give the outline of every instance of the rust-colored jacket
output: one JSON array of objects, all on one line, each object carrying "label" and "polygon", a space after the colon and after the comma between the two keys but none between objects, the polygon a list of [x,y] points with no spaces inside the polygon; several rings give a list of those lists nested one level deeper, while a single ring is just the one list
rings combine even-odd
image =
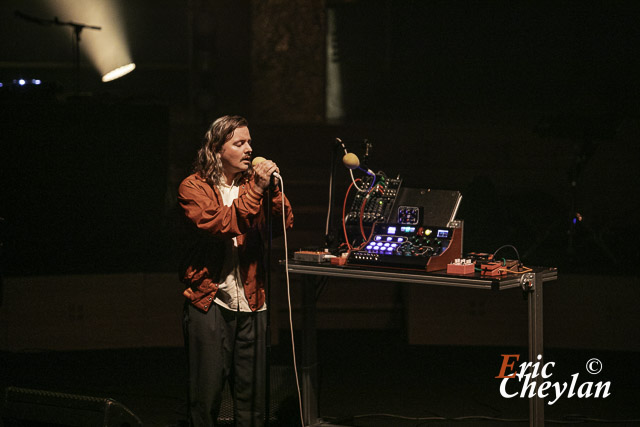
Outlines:
[{"label": "rust-colored jacket", "polygon": [[[224,240],[237,237],[240,273],[246,298],[252,311],[260,310],[265,300],[262,231],[265,231],[266,220],[262,194],[256,191],[254,182],[251,178],[240,183],[239,194],[230,207],[224,206],[221,194],[217,188],[212,188],[199,174],[192,174],[181,182],[178,193],[178,201],[185,215],[187,226],[188,242],[180,267],[181,278],[186,287],[183,294],[195,307],[208,312],[218,288],[221,271],[224,263]],[[282,228],[282,193],[275,188],[272,192],[272,210],[274,230],[278,227]],[[289,201],[285,198],[286,224],[289,229],[293,224],[293,215]]]}]

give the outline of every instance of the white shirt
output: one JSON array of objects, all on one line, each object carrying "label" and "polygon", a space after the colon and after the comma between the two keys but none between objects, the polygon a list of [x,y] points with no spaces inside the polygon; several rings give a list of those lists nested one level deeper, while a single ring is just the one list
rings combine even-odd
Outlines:
[{"label": "white shirt", "polygon": [[[219,287],[214,300],[215,303],[229,310],[234,311],[251,312],[248,301],[245,294],[239,269],[239,263],[236,236],[231,239],[225,241],[225,249],[224,262],[219,280]],[[231,206],[239,193],[239,187],[234,180],[233,185],[228,185],[222,182],[218,187],[222,197],[224,206]],[[266,304],[265,304],[258,311],[266,310]]]}]

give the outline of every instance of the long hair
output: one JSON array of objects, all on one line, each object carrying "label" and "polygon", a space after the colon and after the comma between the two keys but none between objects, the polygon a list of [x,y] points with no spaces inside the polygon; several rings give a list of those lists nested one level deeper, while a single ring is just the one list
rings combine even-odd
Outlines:
[{"label": "long hair", "polygon": [[[248,123],[246,119],[240,116],[232,116],[226,115],[215,120],[210,126],[204,137],[202,145],[198,152],[194,167],[194,172],[199,173],[212,187],[220,184],[223,173],[223,168],[218,156],[224,144],[230,139],[237,128],[244,127],[248,127]],[[250,173],[251,168],[242,174],[243,179]]]}]

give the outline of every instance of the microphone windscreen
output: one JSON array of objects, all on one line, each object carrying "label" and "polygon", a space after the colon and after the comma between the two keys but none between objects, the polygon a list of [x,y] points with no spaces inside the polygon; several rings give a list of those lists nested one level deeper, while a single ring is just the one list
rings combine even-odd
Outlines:
[{"label": "microphone windscreen", "polygon": [[252,161],[252,166],[255,166],[260,163],[266,161],[266,158],[259,156],[257,157],[255,157]]},{"label": "microphone windscreen", "polygon": [[355,154],[351,153],[348,153],[343,156],[343,163],[347,168],[351,169],[355,169],[359,167],[360,163],[359,159]]}]

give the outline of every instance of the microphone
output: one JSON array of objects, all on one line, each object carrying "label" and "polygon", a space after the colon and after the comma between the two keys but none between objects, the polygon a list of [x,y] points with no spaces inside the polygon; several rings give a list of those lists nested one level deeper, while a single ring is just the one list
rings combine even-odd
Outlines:
[{"label": "microphone", "polygon": [[361,165],[360,164],[359,158],[355,154],[351,153],[346,153],[343,157],[343,163],[347,168],[352,170],[357,168]]},{"label": "microphone", "polygon": [[355,169],[359,169],[363,171],[372,176],[376,176],[374,172],[368,169],[364,169],[360,167],[360,162],[358,156],[353,153],[346,153],[343,157],[343,163],[347,168],[351,170]]},{"label": "microphone", "polygon": [[252,166],[256,166],[256,165],[265,161],[266,161],[266,158],[260,156],[256,156],[252,161]]},{"label": "microphone", "polygon": [[[255,166],[267,160],[267,159],[261,156],[256,156],[252,161],[252,166]],[[282,179],[278,172],[274,171],[272,174],[272,176],[282,180]]]}]

